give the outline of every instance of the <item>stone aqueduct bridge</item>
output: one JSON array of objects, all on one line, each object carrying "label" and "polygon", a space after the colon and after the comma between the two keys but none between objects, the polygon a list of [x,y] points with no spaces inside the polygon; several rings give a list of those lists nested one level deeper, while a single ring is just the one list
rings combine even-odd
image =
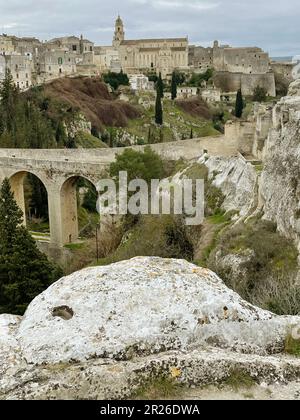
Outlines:
[{"label": "stone aqueduct bridge", "polygon": [[[19,207],[25,212],[25,206],[23,180],[29,172],[39,178],[47,190],[48,198],[51,243],[55,247],[60,247],[67,243],[76,241],[78,237],[77,203],[76,192],[76,180],[80,177],[86,178],[95,185],[101,178],[105,170],[115,159],[116,154],[122,153],[125,149],[54,149],[50,150],[34,149],[0,149],[0,183],[5,177],[9,179]],[[151,147],[164,158],[174,160],[182,157],[189,160],[200,157],[206,149],[210,155],[231,155],[237,152],[235,145],[228,142],[223,135],[218,137],[212,137],[152,145]],[[132,149],[143,150],[143,146],[137,146]]]}]

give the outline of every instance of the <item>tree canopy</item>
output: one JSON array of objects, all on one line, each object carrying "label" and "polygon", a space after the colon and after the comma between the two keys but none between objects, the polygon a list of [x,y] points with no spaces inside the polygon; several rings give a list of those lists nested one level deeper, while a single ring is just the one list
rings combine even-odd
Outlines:
[{"label": "tree canopy", "polygon": [[17,205],[12,191],[8,179],[4,179],[0,191],[0,295],[0,313],[18,314],[22,315],[31,301],[51,284],[62,276],[61,270],[55,265],[48,261],[47,257],[39,251],[35,242],[27,230],[22,224],[22,212]]}]

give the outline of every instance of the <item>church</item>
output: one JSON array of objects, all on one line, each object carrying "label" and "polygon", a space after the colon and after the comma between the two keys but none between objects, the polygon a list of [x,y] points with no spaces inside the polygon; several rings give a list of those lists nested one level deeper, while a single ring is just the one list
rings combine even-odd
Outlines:
[{"label": "church", "polygon": [[126,40],[124,26],[122,19],[119,15],[115,24],[115,31],[113,41],[113,48],[118,51],[119,58],[121,66],[124,72],[131,74],[152,70],[157,73],[161,72],[164,79],[172,73],[174,69],[184,70],[188,70],[189,52],[189,43],[187,37],[183,38],[146,39],[132,40]]}]

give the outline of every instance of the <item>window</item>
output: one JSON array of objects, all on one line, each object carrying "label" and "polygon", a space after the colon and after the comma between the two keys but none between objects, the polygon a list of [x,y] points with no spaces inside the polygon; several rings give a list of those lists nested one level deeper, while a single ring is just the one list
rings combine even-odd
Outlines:
[{"label": "window", "polygon": [[18,80],[19,78],[19,74],[17,72],[16,76]]},{"label": "window", "polygon": [[28,80],[28,74],[26,72],[26,77]]},{"label": "window", "polygon": [[93,47],[91,45],[90,47],[90,52],[94,51],[93,50]]},{"label": "window", "polygon": [[72,49],[73,51],[77,51],[77,45],[72,45]]},{"label": "window", "polygon": [[61,65],[63,64],[63,60],[62,57],[59,57],[58,60],[58,64]]}]

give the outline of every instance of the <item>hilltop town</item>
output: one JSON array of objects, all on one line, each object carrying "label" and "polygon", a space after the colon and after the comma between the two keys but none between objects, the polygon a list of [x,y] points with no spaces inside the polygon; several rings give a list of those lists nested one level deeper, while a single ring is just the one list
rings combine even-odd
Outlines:
[{"label": "hilltop town", "polygon": [[[190,44],[187,37],[166,39],[149,39],[127,40],[125,33],[125,25],[119,15],[115,23],[115,30],[111,46],[97,45],[81,36],[67,36],[43,42],[36,38],[11,36],[6,34],[0,35],[0,80],[4,78],[5,70],[9,68],[17,86],[22,90],[66,76],[98,76],[106,72],[124,72],[131,76],[133,86],[137,84],[141,87],[151,89],[143,77],[151,73],[162,74],[163,79],[170,79],[174,69],[188,74],[197,73],[202,73],[212,68],[216,72],[214,80],[214,90],[205,92],[206,97],[213,98],[224,93],[235,92],[241,88],[243,95],[251,95],[255,86],[262,86],[270,97],[276,96],[276,75],[283,77],[290,82],[292,78],[293,63],[272,62],[268,53],[257,47],[249,47],[237,48],[227,45],[220,45],[218,41],[214,41],[212,46],[207,48]],[[189,96],[196,93],[184,88],[181,93]]]}]

